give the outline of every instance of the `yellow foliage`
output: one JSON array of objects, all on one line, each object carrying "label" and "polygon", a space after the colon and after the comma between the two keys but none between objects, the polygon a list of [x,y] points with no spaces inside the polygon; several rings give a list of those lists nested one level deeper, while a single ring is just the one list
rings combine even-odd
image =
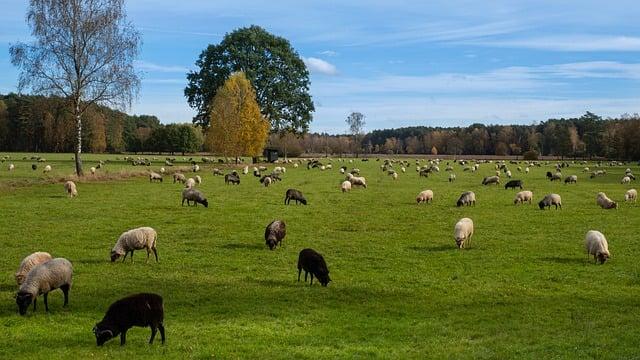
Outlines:
[{"label": "yellow foliage", "polygon": [[243,72],[236,72],[227,79],[214,98],[210,108],[210,128],[206,131],[205,148],[209,151],[235,157],[244,156],[257,156],[261,154],[268,136],[269,124],[260,112],[256,99],[255,91]]}]

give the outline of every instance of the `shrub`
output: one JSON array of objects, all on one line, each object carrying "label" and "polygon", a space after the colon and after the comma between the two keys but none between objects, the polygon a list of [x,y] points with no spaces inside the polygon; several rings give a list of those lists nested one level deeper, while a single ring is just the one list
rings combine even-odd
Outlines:
[{"label": "shrub", "polygon": [[527,150],[523,155],[523,159],[526,160],[538,160],[539,156],[538,152],[534,150]]}]

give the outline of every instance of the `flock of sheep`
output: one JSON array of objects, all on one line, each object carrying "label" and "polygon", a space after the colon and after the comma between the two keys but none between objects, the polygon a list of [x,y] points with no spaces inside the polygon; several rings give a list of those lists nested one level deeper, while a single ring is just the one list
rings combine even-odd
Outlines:
[{"label": "flock of sheep", "polygon": [[[30,304],[36,310],[37,297],[42,293],[46,311],[48,311],[48,293],[55,289],[61,289],[64,295],[64,306],[68,305],[70,289],[72,285],[73,269],[71,262],[63,258],[54,258],[47,252],[36,252],[23,259],[15,276],[19,288],[16,297],[19,313],[25,315]],[[165,341],[163,300],[160,295],[149,293],[140,293],[118,300],[109,307],[104,317],[93,329],[97,344],[101,345],[113,337],[120,336],[121,344],[125,344],[127,330],[133,326],[150,327],[152,332],[149,342],[153,342],[156,332],[160,331],[162,343]],[[157,246],[158,234],[152,227],[142,227],[126,231],[120,235],[110,254],[111,262],[130,256],[132,262],[135,250],[147,250],[147,262],[152,252],[158,262]],[[309,274],[312,285],[314,277],[325,287],[331,281],[328,268],[323,256],[313,249],[307,248],[299,252],[297,267],[299,280],[304,269],[306,282]],[[189,177],[179,171],[172,174],[173,182],[183,184],[182,204],[209,206],[207,197],[196,187],[202,183],[201,175]],[[586,252],[598,262],[603,263],[610,257],[607,240],[601,232],[593,230],[587,232],[584,242]],[[265,244],[271,251],[281,245],[286,235],[285,220],[277,219],[266,225],[264,236]],[[466,217],[459,220],[454,227],[454,238],[456,246],[460,249],[469,248],[474,232],[473,219]],[[357,168],[348,169],[347,165],[339,167],[339,173],[346,177],[341,181],[339,189],[343,192],[349,192],[355,187],[367,188],[367,181]],[[286,166],[277,166],[267,175],[268,167],[261,166],[253,168],[253,174],[264,187],[282,180],[281,176],[286,172]],[[400,178],[396,169],[405,174],[410,163],[406,160],[384,160],[380,168],[394,180]],[[515,205],[533,202],[533,191],[523,190],[523,181],[514,179],[507,182],[504,189],[520,188],[513,201]],[[482,185],[500,184],[500,176],[513,177],[505,162],[496,162],[496,174],[483,178]],[[456,182],[453,165],[457,163],[463,167],[463,171],[478,172],[481,162],[470,165],[468,161],[461,160],[447,164],[445,171],[449,172],[448,182]],[[420,177],[427,177],[439,171],[440,160],[430,161],[422,167],[416,159],[416,171]],[[537,205],[543,210],[552,206],[556,209],[563,208],[560,195],[553,193],[544,196]],[[284,204],[288,205],[292,200],[297,204],[307,205],[308,201],[300,190],[291,188],[285,192]],[[236,169],[227,174],[215,167],[212,174],[223,176],[225,184],[239,185],[242,177]],[[458,207],[476,205],[476,194],[472,191],[463,191],[456,203]],[[616,209],[618,204],[601,191],[596,196],[596,204],[604,209]],[[433,203],[434,191],[427,189],[418,193],[416,203]],[[307,160],[307,169],[332,170],[332,164],[324,164],[318,160]],[[78,196],[78,188],[72,180],[64,183],[65,193],[72,198]],[[149,182],[162,182],[166,171],[164,167],[157,172],[149,171]],[[562,164],[557,164],[556,173],[547,172],[547,178],[551,181],[560,180]],[[637,190],[631,189],[624,194],[625,201],[637,201]],[[625,184],[636,179],[629,168],[621,182]],[[524,170],[518,165],[517,171],[529,174],[529,167],[542,165],[537,162],[530,162]],[[575,174],[565,178],[565,184],[575,184],[578,180]],[[299,160],[290,163],[295,169],[305,162]],[[592,178],[604,174],[603,169],[592,172]],[[192,163],[192,173],[199,173],[200,166]],[[241,168],[242,175],[249,175],[249,166]],[[12,171],[16,168],[11,163],[8,170]],[[47,165],[44,172],[51,171],[51,166]],[[342,163],[348,160],[338,159]]]}]

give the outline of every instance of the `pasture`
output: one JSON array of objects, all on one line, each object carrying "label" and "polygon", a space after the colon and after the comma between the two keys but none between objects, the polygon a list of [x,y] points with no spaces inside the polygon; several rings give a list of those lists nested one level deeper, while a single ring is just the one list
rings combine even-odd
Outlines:
[{"label": "pasture", "polygon": [[[495,174],[494,164],[482,164],[477,173],[463,172],[461,165],[453,165],[458,180],[449,184],[444,160],[438,172],[425,179],[418,177],[412,157],[407,172],[394,181],[379,169],[382,161],[333,162],[333,170],[307,170],[304,162],[297,170],[289,164],[282,180],[265,189],[251,173],[242,176],[240,186],[225,185],[222,176],[212,176],[211,169],[220,165],[201,165],[202,184],[198,186],[208,197],[210,208],[180,206],[182,186],[166,175],[163,183],[149,183],[148,177],[77,182],[79,197],[67,199],[62,183],[51,181],[74,172],[70,154],[45,154],[53,173],[30,170],[31,161],[13,160],[0,164],[0,247],[4,256],[0,257],[0,358],[212,358],[531,358],[634,358],[640,356],[640,326],[637,303],[640,298],[640,243],[638,239],[640,206],[623,201],[624,192],[638,184],[620,185],[626,166],[607,167],[607,176],[590,179],[578,164],[563,170],[563,176],[578,174],[578,184],[550,183],[544,176],[553,166],[532,167],[529,174],[520,173],[510,164],[514,179],[523,179],[525,189],[534,192],[534,205],[512,205],[516,190],[504,190],[505,175],[499,186],[481,186],[482,177]],[[156,292],[164,297],[167,343],[148,345],[149,328],[131,328],[123,348],[117,338],[98,348],[91,330],[112,302],[133,292]],[[23,257],[38,250],[69,259],[75,267],[69,306],[62,309],[62,293],[57,289],[49,295],[50,313],[45,313],[41,297],[36,311],[20,317],[14,298],[17,288],[13,275]],[[109,252],[122,232],[143,225],[157,229],[159,261],[145,262],[145,251],[137,251],[133,261],[110,263]],[[297,255],[307,246],[325,255],[332,281],[327,288],[297,281]],[[607,236],[612,257],[603,265],[597,265],[584,253],[584,234],[594,228]],[[453,225],[462,217],[472,218],[476,229],[470,249],[457,250],[453,237]],[[369,186],[341,194],[339,166],[359,167]],[[264,244],[264,227],[274,219],[284,219],[288,230],[282,246],[271,252]],[[539,210],[537,202],[551,191],[562,195],[563,210]],[[283,205],[286,189],[301,189],[310,205]],[[595,204],[595,194],[602,190],[620,205],[618,210],[603,210]],[[134,167],[120,162],[107,164],[100,172],[147,171],[147,167]],[[455,207],[458,196],[465,190],[476,192],[476,207]],[[435,192],[433,204],[416,204],[415,196],[426,188]],[[84,155],[86,172],[99,159],[115,159],[116,155]],[[156,171],[163,165],[160,159],[150,168]],[[10,161],[17,167],[13,173],[6,171]],[[631,168],[637,175],[640,171],[635,164]]]}]

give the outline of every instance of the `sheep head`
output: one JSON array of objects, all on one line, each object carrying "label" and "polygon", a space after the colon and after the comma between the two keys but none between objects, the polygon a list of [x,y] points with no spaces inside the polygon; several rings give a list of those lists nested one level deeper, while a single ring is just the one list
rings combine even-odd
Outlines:
[{"label": "sheep head", "polygon": [[27,311],[27,309],[31,303],[33,299],[33,295],[30,293],[19,292],[16,296],[16,303],[17,303],[20,315],[25,315]]},{"label": "sheep head", "polygon": [[600,252],[596,255],[598,262],[599,260],[600,264],[604,264],[607,259],[609,258],[609,254],[608,253],[604,253]]},{"label": "sheep head", "polygon": [[115,262],[116,260],[122,256],[123,255],[115,251],[111,251],[110,255],[111,261],[111,262]]},{"label": "sheep head", "polygon": [[463,249],[464,248],[464,244],[465,240],[464,238],[456,238],[455,240],[456,244],[459,249]]},{"label": "sheep head", "polygon": [[116,334],[114,334],[114,331],[104,326],[99,323],[94,326],[93,331],[96,338],[96,340],[97,346],[101,346],[106,342],[116,336]]}]

